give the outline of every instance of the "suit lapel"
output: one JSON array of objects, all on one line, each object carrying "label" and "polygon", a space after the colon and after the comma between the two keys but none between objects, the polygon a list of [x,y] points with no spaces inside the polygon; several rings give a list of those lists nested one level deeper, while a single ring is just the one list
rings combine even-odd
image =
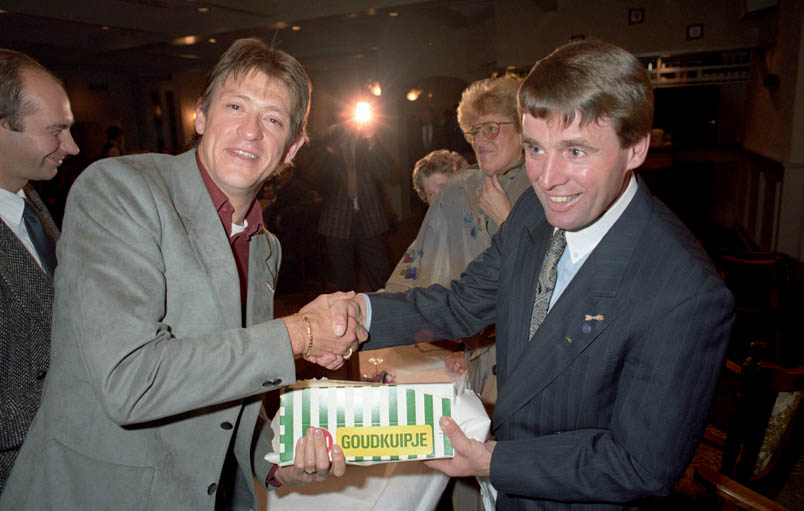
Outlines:
[{"label": "suit lapel", "polygon": [[[644,183],[640,183],[637,194],[623,214],[594,250],[557,301],[530,342],[526,339],[531,314],[533,294],[540,264],[522,277],[521,282],[531,284],[530,295],[524,290],[518,291],[521,295],[530,297],[527,307],[514,301],[519,310],[511,316],[523,319],[515,325],[505,350],[516,355],[507,355],[505,372],[500,375],[501,385],[493,419],[496,428],[542,391],[572,363],[574,359],[590,346],[613,321],[629,307],[629,299],[618,296],[627,265],[635,252],[636,244],[649,216],[650,198]],[[538,224],[532,231],[532,253],[521,249],[516,259],[523,261],[542,260],[548,244],[550,230]]]},{"label": "suit lapel", "polygon": [[273,300],[281,254],[278,243],[272,244],[268,242],[269,232],[263,228],[263,231],[252,236],[249,247],[249,278],[247,320],[247,326],[274,318],[273,317]]},{"label": "suit lapel", "polygon": [[236,328],[242,326],[239,284],[239,279],[235,262],[225,231],[202,179],[195,158],[195,149],[176,157],[166,179],[170,186],[176,209],[187,230],[189,241],[200,263],[204,269],[214,292],[212,298],[217,303],[227,328]]}]

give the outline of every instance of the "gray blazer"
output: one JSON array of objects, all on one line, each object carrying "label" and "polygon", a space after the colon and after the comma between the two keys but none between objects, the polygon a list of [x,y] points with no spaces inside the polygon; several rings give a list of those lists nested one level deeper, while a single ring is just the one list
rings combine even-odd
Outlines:
[{"label": "gray blazer", "polygon": [[[53,286],[41,268],[22,243],[6,224],[0,219],[0,489],[1,493],[30,425],[39,406],[45,376],[48,369],[50,346],[51,316],[53,300]],[[23,189],[29,200],[38,211],[46,230],[55,244],[59,237],[59,231],[38,195],[29,185]]]},{"label": "gray blazer", "polygon": [[371,338],[365,348],[383,347],[415,338],[417,330],[431,329],[435,339],[465,337],[496,321],[498,396],[491,427],[498,440],[491,461],[491,480],[498,492],[497,509],[593,509],[598,510],[635,508],[652,496],[668,494],[679,478],[702,437],[734,317],[733,299],[694,237],[677,218],[640,183],[638,193],[563,292],[532,339],[527,339],[535,286],[552,229],[533,190],[525,191],[488,249],[477,258],[450,290],[437,286],[413,290],[403,295],[371,294],[372,311]]},{"label": "gray blazer", "polygon": [[230,439],[240,467],[263,482],[270,467],[262,458],[271,439],[267,432],[251,444],[261,404],[260,394],[295,381],[293,355],[284,323],[273,320],[273,290],[281,256],[278,241],[268,233],[253,236],[250,244],[247,328],[241,328],[238,274],[229,242],[197,168],[194,150],[176,157],[150,154],[102,160],[89,167],[73,185],[68,199],[56,273],[51,369],[45,384],[42,404],[0,501],[2,510],[91,509],[138,510],[214,509],[215,489]]}]

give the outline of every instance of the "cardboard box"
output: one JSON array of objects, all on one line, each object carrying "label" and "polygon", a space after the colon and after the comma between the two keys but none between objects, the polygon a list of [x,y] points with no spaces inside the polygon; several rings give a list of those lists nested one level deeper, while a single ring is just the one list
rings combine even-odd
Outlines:
[{"label": "cardboard box", "polygon": [[[341,446],[348,464],[368,464],[453,457],[453,447],[438,425],[441,416],[454,416],[456,401],[456,386],[452,383],[404,384],[378,384],[325,380],[307,381],[287,388],[282,391],[279,410],[272,424],[274,431],[274,452],[265,457],[270,461],[282,465],[293,464],[295,442],[312,426],[323,428],[328,431],[332,441]],[[488,418],[475,395],[469,391],[468,400],[476,400],[485,421],[484,440],[488,430]]]}]

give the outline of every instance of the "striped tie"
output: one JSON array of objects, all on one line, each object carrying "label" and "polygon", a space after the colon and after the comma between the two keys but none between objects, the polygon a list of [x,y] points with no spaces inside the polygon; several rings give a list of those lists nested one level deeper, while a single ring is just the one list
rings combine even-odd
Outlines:
[{"label": "striped tie", "polygon": [[554,234],[546,254],[544,260],[539,276],[538,283],[533,308],[529,332],[529,340],[534,334],[546,317],[557,278],[557,264],[563,252],[566,245],[565,231],[559,229]]}]

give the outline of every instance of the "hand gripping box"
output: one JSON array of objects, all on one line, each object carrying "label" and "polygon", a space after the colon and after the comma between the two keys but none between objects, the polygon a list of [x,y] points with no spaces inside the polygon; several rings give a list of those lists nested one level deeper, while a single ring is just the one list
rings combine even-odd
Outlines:
[{"label": "hand gripping box", "polygon": [[307,380],[282,390],[279,410],[271,425],[274,430],[273,451],[265,457],[268,461],[282,465],[293,464],[295,442],[305,434],[309,426],[324,428],[343,450],[348,464],[368,464],[453,457],[453,447],[438,425],[441,416],[452,416],[470,436],[485,440],[490,422],[478,398],[470,391],[458,388],[452,383],[406,384],[377,384],[327,380]]}]

